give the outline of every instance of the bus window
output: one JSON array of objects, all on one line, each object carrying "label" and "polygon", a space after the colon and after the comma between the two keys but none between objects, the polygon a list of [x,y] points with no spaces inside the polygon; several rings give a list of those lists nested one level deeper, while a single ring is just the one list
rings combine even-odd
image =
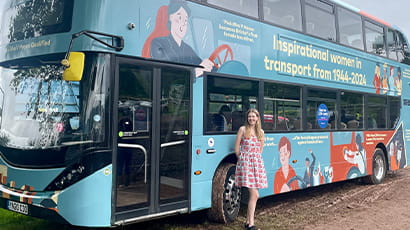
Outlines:
[{"label": "bus window", "polygon": [[334,7],[327,3],[321,1],[315,0],[306,0],[306,9],[305,7],[306,15],[306,32],[311,35],[320,37],[324,39],[332,41],[336,41],[336,29],[335,22]]},{"label": "bus window", "polygon": [[385,97],[372,96],[368,96],[368,107],[367,112],[368,116],[367,118],[368,128],[371,129],[379,129],[386,128],[386,101]]},{"label": "bus window", "polygon": [[258,0],[208,0],[207,2],[213,5],[217,6],[237,12],[245,15],[254,17],[258,17]]},{"label": "bus window", "polygon": [[345,92],[341,92],[340,98],[341,98],[340,108],[341,110],[340,112],[341,116],[340,120],[339,129],[354,129],[363,128],[364,100],[364,99],[363,95],[355,93]]},{"label": "bus window", "polygon": [[1,127],[3,112],[4,97],[4,93],[2,89],[0,87],[0,127]]},{"label": "bus window", "polygon": [[408,45],[405,38],[404,37],[400,32],[397,32],[398,38],[398,51],[397,49],[398,61],[400,62],[404,62],[406,58],[407,55],[408,57]]},{"label": "bus window", "polygon": [[388,110],[390,114],[390,123],[389,127],[391,128],[395,128],[400,118],[400,108],[401,104],[400,101],[400,97],[389,97],[389,110]]},{"label": "bus window", "polygon": [[34,1],[26,1],[8,1],[8,4],[5,4],[5,12],[1,15],[2,19],[2,35],[0,38],[0,44],[4,44],[8,42],[13,42],[35,37],[64,32],[68,32],[71,28],[71,24],[73,7],[73,1],[54,0]]},{"label": "bus window", "polygon": [[368,21],[365,21],[365,26],[366,46],[366,51],[379,55],[384,56],[386,56],[385,40],[384,37],[383,27],[380,26],[375,24]]},{"label": "bus window", "polygon": [[266,131],[281,130],[279,131],[290,130],[301,130],[301,108],[300,91],[300,87],[271,83],[265,83],[264,94],[264,116],[263,129]]},{"label": "bus window", "polygon": [[263,6],[264,20],[295,30],[302,31],[302,27],[301,6],[300,0],[279,0],[275,1],[267,0],[263,0]]},{"label": "bus window", "polygon": [[397,60],[397,52],[396,54],[397,48],[397,42],[396,35],[394,31],[390,29],[388,29],[387,32],[387,40],[388,56],[390,59]]},{"label": "bus window", "polygon": [[363,50],[364,48],[363,40],[362,23],[361,16],[358,15],[348,10],[339,7],[338,10],[338,18],[340,38],[340,43],[344,45],[350,46],[355,48]]},{"label": "bus window", "polygon": [[336,125],[334,123],[338,119],[336,111],[336,92],[321,90],[314,89],[310,89],[308,91],[307,108],[306,106],[307,121],[306,128],[316,130],[324,130],[335,129]]},{"label": "bus window", "polygon": [[253,81],[211,76],[208,76],[207,81],[207,112],[206,127],[206,131],[210,132],[214,131],[221,132],[237,131],[240,126],[244,125],[246,111],[251,108],[256,108],[258,92],[258,81]]}]

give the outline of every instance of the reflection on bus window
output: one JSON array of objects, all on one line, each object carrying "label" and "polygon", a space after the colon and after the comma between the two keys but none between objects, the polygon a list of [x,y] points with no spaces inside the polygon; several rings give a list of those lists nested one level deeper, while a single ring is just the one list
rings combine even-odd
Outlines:
[{"label": "reflection on bus window", "polygon": [[256,17],[258,17],[258,0],[208,0],[208,3],[217,6],[230,10],[249,16]]},{"label": "reflection on bus window", "polygon": [[[335,18],[332,6],[326,3],[317,1],[308,1],[309,5],[307,3],[305,8],[306,12],[306,32],[311,35],[320,37],[324,39],[332,41],[336,41],[336,35]],[[309,4],[313,4],[314,2],[314,6]]]},{"label": "reflection on bus window", "polygon": [[390,123],[389,128],[395,128],[397,125],[400,118],[400,110],[401,102],[400,97],[390,97],[389,99],[389,103]]},{"label": "reflection on bus window", "polygon": [[397,47],[397,42],[396,35],[393,30],[389,29],[387,31],[387,40],[388,56],[390,59],[397,60],[397,53],[396,55]]},{"label": "reflection on bus window", "polygon": [[289,28],[297,30],[302,32],[302,28],[301,5],[300,0],[278,0],[274,1],[268,0],[263,0],[263,10],[264,20]]},{"label": "reflection on bus window", "polygon": [[4,93],[2,89],[0,87],[0,128],[1,126],[3,114],[3,110],[4,98]]},{"label": "reflection on bus window", "polygon": [[266,131],[277,131],[300,130],[301,128],[301,106],[300,91],[300,87],[296,86],[292,86],[280,84],[270,83],[265,83],[264,94],[264,111],[263,109],[264,116],[263,129]]},{"label": "reflection on bus window", "polygon": [[219,77],[209,76],[207,84],[208,89],[207,96],[207,110],[206,131],[214,131],[223,132],[236,131],[244,124],[246,111],[251,108],[256,108],[257,102],[258,86],[258,82],[254,81],[234,79]]},{"label": "reflection on bus window", "polygon": [[367,21],[365,21],[365,25],[366,45],[366,51],[379,55],[384,56],[388,55],[386,53],[385,45],[384,32],[383,27]]},{"label": "reflection on bus window", "polygon": [[405,62],[406,58],[406,51],[408,54],[408,45],[405,38],[404,37],[400,32],[397,32],[398,38],[398,46],[399,48],[397,52],[398,57],[398,61],[401,62]]},{"label": "reflection on bus window", "polygon": [[346,92],[341,92],[341,106],[340,104],[341,111],[340,126],[339,124],[340,129],[354,129],[363,128],[364,120],[363,122],[364,106],[364,98],[362,95],[354,93]]},{"label": "reflection on bus window", "polygon": [[3,1],[5,10],[1,16],[2,28],[2,32],[0,36],[0,44],[4,44],[8,42],[13,42],[40,36],[70,31],[71,27],[71,23],[73,7],[73,1],[55,0],[30,1],[26,0],[22,1]]},{"label": "reflection on bus window", "polygon": [[361,16],[354,13],[343,8],[338,8],[338,18],[340,38],[340,43],[349,46],[359,49],[363,50],[364,48],[363,40],[362,23]]},{"label": "reflection on bus window", "polygon": [[386,101],[385,97],[369,96],[368,99],[368,121],[367,119],[369,129],[379,129],[386,128]]},{"label": "reflection on bus window", "polygon": [[[308,94],[307,109],[306,107],[307,117],[307,123],[306,125],[307,129],[320,130],[328,130],[332,129],[332,130],[336,129],[335,121],[337,121],[338,117],[336,112],[336,92],[332,91],[328,91],[315,89],[309,89]],[[321,108],[326,108],[326,111],[322,111],[322,114],[319,114],[319,111],[324,110]]]}]

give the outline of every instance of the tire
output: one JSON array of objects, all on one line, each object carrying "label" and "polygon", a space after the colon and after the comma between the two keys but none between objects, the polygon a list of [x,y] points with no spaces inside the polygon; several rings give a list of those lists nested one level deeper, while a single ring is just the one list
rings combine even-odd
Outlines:
[{"label": "tire", "polygon": [[240,207],[241,193],[241,189],[235,186],[234,181],[235,177],[235,164],[229,163],[222,163],[218,168],[215,174],[213,179],[212,194],[212,204],[211,208],[208,212],[208,218],[214,222],[225,223],[229,223],[234,221],[238,215]]},{"label": "tire", "polygon": [[383,150],[379,148],[376,148],[374,154],[373,153],[372,166],[372,174],[365,177],[364,181],[370,184],[378,184],[382,183],[385,178],[387,171],[387,165],[385,156]]}]

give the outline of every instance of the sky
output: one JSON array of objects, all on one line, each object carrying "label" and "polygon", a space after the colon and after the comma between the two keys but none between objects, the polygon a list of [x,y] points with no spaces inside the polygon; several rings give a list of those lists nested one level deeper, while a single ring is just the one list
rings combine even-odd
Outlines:
[{"label": "sky", "polygon": [[410,0],[341,0],[344,2],[368,13],[380,19],[398,27],[405,35],[409,40],[410,36],[410,23],[409,16],[410,4]]}]

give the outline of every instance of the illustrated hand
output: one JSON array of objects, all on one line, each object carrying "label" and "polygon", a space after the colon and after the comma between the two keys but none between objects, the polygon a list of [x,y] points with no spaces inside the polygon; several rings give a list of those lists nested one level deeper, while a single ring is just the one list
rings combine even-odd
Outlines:
[{"label": "illustrated hand", "polygon": [[213,62],[208,59],[204,59],[200,64],[203,68],[197,68],[195,69],[196,77],[202,76],[204,71],[209,72],[211,71],[213,66],[214,66]]},{"label": "illustrated hand", "polygon": [[286,183],[284,184],[283,185],[281,189],[281,192],[287,192],[291,191],[291,189]]}]

